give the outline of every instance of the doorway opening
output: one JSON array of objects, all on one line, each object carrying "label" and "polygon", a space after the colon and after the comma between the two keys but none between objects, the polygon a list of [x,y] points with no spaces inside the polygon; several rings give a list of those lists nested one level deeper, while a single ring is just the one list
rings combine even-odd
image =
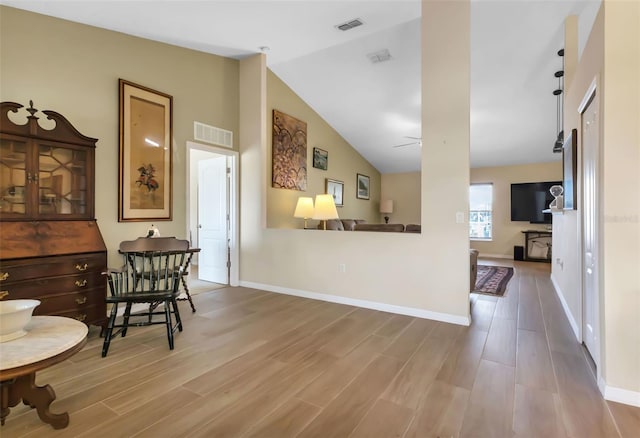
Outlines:
[{"label": "doorway opening", "polygon": [[198,247],[202,250],[193,260],[192,279],[201,282],[224,285],[239,286],[238,224],[238,153],[228,149],[187,141],[187,174],[186,213],[187,233],[191,246]]}]

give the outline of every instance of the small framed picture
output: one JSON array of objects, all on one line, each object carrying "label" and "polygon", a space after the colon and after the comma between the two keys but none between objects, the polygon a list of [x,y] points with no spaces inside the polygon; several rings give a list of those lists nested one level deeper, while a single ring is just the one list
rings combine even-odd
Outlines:
[{"label": "small framed picture", "polygon": [[314,147],[313,150],[313,167],[326,171],[328,167],[328,152],[320,148]]},{"label": "small framed picture", "polygon": [[332,195],[335,203],[336,207],[341,207],[345,204],[343,204],[344,182],[326,178],[326,193]]},{"label": "small framed picture", "polygon": [[370,179],[367,175],[357,174],[357,186],[356,195],[358,199],[366,199],[366,200],[370,199]]}]

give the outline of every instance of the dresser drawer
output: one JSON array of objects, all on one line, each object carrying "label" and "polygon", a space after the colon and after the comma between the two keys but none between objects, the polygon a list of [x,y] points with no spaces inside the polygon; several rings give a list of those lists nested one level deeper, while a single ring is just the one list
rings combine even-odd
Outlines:
[{"label": "dresser drawer", "polygon": [[104,289],[95,289],[81,292],[60,294],[47,294],[40,296],[33,295],[31,299],[38,299],[42,303],[34,310],[34,314],[39,315],[52,315],[75,310],[81,310],[88,307],[100,304],[106,307],[105,300],[105,293]]},{"label": "dresser drawer", "polygon": [[83,273],[85,274],[51,277],[44,277],[23,281],[2,284],[2,299],[14,299],[33,298],[71,292],[83,292],[90,289],[99,288],[106,291],[106,276],[96,272]]},{"label": "dresser drawer", "polygon": [[58,257],[47,257],[39,259],[9,260],[0,263],[0,286],[4,290],[6,285],[10,283],[32,279],[46,277],[52,277],[66,275],[80,274],[92,272],[101,272],[106,269],[106,254],[102,253],[94,253],[92,254],[82,254]]},{"label": "dresser drawer", "polygon": [[59,312],[48,314],[55,316],[62,316],[72,318],[90,325],[92,323],[99,325],[103,325],[106,320],[106,307],[97,305],[95,306],[90,306],[82,309],[78,309]]}]

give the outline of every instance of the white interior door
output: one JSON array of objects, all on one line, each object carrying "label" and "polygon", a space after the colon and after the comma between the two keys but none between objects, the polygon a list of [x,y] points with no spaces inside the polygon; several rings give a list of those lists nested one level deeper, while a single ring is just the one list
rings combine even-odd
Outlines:
[{"label": "white interior door", "polygon": [[229,216],[227,160],[227,156],[218,156],[214,158],[198,161],[198,244],[201,249],[198,261],[198,278],[202,280],[225,284],[229,283],[228,270],[228,239],[229,225],[228,220]]},{"label": "white interior door", "polygon": [[598,208],[597,184],[598,180],[598,148],[599,144],[598,101],[597,93],[582,113],[581,129],[582,133],[582,188],[582,195],[583,265],[583,322],[582,333],[583,341],[597,366],[599,362],[599,350],[598,346],[599,338],[598,311],[598,230],[597,214]]}]

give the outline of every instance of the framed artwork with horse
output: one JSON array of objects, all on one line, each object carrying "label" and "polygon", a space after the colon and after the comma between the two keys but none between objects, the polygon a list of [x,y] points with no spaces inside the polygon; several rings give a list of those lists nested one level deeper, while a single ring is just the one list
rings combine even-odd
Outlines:
[{"label": "framed artwork with horse", "polygon": [[172,220],[172,96],[125,80],[119,79],[120,111],[119,188],[119,222],[133,221]]}]

